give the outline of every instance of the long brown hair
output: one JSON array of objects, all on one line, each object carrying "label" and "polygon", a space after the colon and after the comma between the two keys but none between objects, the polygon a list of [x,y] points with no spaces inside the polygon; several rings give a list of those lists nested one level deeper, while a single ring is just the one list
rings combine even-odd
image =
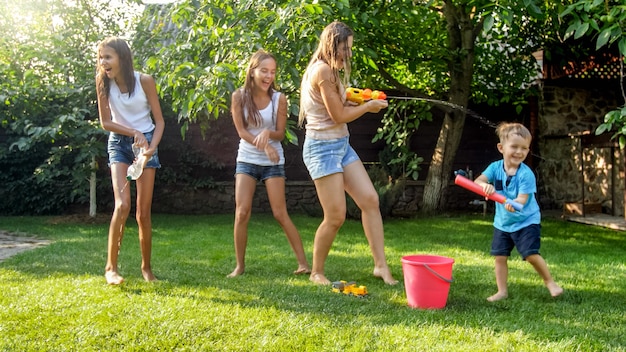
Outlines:
[{"label": "long brown hair", "polygon": [[[340,79],[339,71],[341,68],[339,59],[342,52],[347,53],[348,49],[348,38],[354,36],[354,32],[349,26],[342,22],[338,21],[334,21],[325,27],[320,36],[319,44],[310,61],[307,67],[307,71],[318,61],[322,61],[329,65],[333,72],[333,76],[330,81],[339,88],[338,83]],[[342,84],[346,87],[350,85],[348,84],[351,71],[350,61],[348,56],[344,54],[343,75]],[[302,125],[304,118],[303,112],[301,108],[299,119],[299,124]],[[338,92],[340,95],[344,92]]]},{"label": "long brown hair", "polygon": [[120,38],[114,37],[109,37],[100,42],[97,49],[96,80],[96,84],[98,91],[104,93],[107,98],[110,96],[110,79],[106,74],[100,63],[100,53],[106,46],[111,48],[118,54],[120,68],[128,90],[129,96],[133,95],[136,82],[135,79],[132,53],[126,41]]},{"label": "long brown hair", "polygon": [[[261,49],[255,52],[251,58],[246,71],[246,75],[243,88],[241,103],[242,111],[247,112],[242,115],[244,125],[246,128],[251,120],[253,126],[261,126],[262,122],[262,118],[258,108],[254,102],[252,92],[254,85],[253,70],[257,68],[261,63],[263,61],[267,59],[272,59],[277,64],[277,60],[273,55]],[[273,94],[277,89],[274,80],[268,92],[271,102],[272,100]]]},{"label": "long brown hair", "polygon": [[[354,36],[354,32],[349,26],[342,22],[338,21],[334,21],[325,27],[320,36],[320,41],[316,50],[309,64],[310,65],[318,60],[321,60],[328,64],[334,72],[335,78],[339,79],[339,74],[338,72],[341,68],[339,62],[339,57],[343,50],[345,52],[348,50],[347,45],[349,37]],[[343,67],[344,71],[343,80],[344,85],[347,87],[351,70],[350,65],[350,61],[348,57],[345,57]]]}]

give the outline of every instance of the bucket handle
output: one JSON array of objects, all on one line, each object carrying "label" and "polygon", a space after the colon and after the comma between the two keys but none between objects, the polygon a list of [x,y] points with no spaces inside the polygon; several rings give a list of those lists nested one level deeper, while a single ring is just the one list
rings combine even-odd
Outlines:
[{"label": "bucket handle", "polygon": [[448,283],[452,283],[453,282],[453,278],[448,279],[442,276],[431,268],[426,264],[423,264],[426,269],[428,270],[440,279]]}]

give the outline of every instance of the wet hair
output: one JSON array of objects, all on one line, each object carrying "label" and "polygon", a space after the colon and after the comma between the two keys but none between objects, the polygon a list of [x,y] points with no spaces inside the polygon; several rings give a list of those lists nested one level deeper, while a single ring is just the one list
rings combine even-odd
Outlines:
[{"label": "wet hair", "polygon": [[126,41],[120,38],[114,37],[109,37],[100,42],[97,49],[96,80],[96,85],[100,92],[104,93],[107,98],[110,96],[110,79],[106,74],[100,63],[100,53],[104,48],[109,47],[113,49],[117,53],[119,60],[119,66],[128,90],[129,96],[133,95],[136,82],[135,79],[132,53]]},{"label": "wet hair", "polygon": [[[354,36],[354,33],[352,29],[344,23],[339,21],[334,21],[325,27],[320,36],[320,40],[317,48],[309,64],[310,65],[318,60],[323,61],[328,64],[333,71],[335,79],[339,80],[339,74],[338,72],[341,68],[339,62],[339,58],[342,51],[346,52],[348,49],[348,38]],[[348,85],[350,73],[350,62],[347,57],[344,61],[343,69],[344,69],[343,79],[344,87]]]},{"label": "wet hair", "polygon": [[[276,57],[268,52],[261,49],[254,53],[250,60],[246,73],[243,89],[241,103],[242,111],[246,111],[242,116],[244,125],[246,128],[251,120],[253,126],[260,126],[263,121],[258,108],[254,102],[252,95],[252,91],[255,84],[253,76],[253,71],[260,66],[261,62],[267,59],[271,59],[277,63]],[[276,89],[275,80],[268,91],[268,94],[271,100]]]},{"label": "wet hair", "polygon": [[[347,54],[348,48],[348,38],[354,36],[354,32],[349,26],[342,22],[338,21],[334,21],[326,26],[321,33],[318,46],[311,59],[308,65],[307,70],[317,61],[322,61],[329,65],[333,72],[331,83],[336,84],[340,81],[339,71],[341,68],[339,59],[342,52]],[[351,70],[349,57],[344,56],[342,84],[347,88]],[[302,110],[299,117],[299,125],[302,125],[304,118]],[[343,92],[338,93],[343,94]]]},{"label": "wet hair", "polygon": [[503,122],[498,125],[496,129],[496,133],[500,139],[500,143],[506,142],[511,135],[517,135],[526,140],[531,140],[532,136],[529,130],[523,125],[519,123]]}]

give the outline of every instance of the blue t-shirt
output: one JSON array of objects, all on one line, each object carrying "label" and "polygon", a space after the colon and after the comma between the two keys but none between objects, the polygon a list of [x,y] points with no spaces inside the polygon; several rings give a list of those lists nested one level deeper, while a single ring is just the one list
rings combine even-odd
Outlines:
[{"label": "blue t-shirt", "polygon": [[510,212],[505,209],[504,204],[496,203],[496,210],[494,218],[494,227],[505,232],[514,232],[533,224],[540,224],[541,218],[540,209],[536,197],[536,179],[534,173],[526,164],[521,163],[515,175],[509,177],[505,172],[503,159],[492,163],[482,172],[488,179],[489,183],[493,184],[497,193],[504,195],[508,199],[514,200],[520,194],[528,194],[528,200],[521,211]]}]

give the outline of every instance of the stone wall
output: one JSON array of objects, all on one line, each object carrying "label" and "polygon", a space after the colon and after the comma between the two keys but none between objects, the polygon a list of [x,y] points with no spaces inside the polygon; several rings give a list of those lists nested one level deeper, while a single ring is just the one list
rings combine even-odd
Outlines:
[{"label": "stone wall", "polygon": [[[158,213],[191,214],[203,214],[234,213],[234,182],[230,181],[217,182],[215,187],[208,189],[176,188],[171,186],[155,187],[153,206],[153,212]],[[323,213],[317,197],[315,187],[312,181],[287,181],[285,190],[288,209],[290,213],[304,213],[312,216],[321,217]],[[408,181],[399,188],[399,193],[394,199],[387,212],[382,215],[397,217],[410,217],[416,215],[423,196],[424,181]],[[481,212],[484,207],[480,204],[473,204],[473,200],[481,200],[478,196],[462,188],[451,184],[448,190],[448,210],[472,211]],[[272,212],[264,184],[258,183],[253,202],[252,213],[267,213]],[[359,212],[355,209],[348,209],[348,215],[353,215]],[[493,207],[491,203],[489,207],[491,211]]]},{"label": "stone wall", "polygon": [[537,149],[534,153],[539,155],[539,161],[536,169],[538,176],[539,199],[543,209],[562,209],[565,203],[582,202],[584,186],[585,203],[600,203],[604,212],[616,216],[624,216],[624,154],[616,147],[585,147],[585,134],[592,136],[607,112],[621,105],[618,89],[608,90],[605,82],[604,87],[595,88],[591,85],[583,88],[553,86],[547,85],[543,87],[543,98],[540,102],[539,123],[537,134]]}]

